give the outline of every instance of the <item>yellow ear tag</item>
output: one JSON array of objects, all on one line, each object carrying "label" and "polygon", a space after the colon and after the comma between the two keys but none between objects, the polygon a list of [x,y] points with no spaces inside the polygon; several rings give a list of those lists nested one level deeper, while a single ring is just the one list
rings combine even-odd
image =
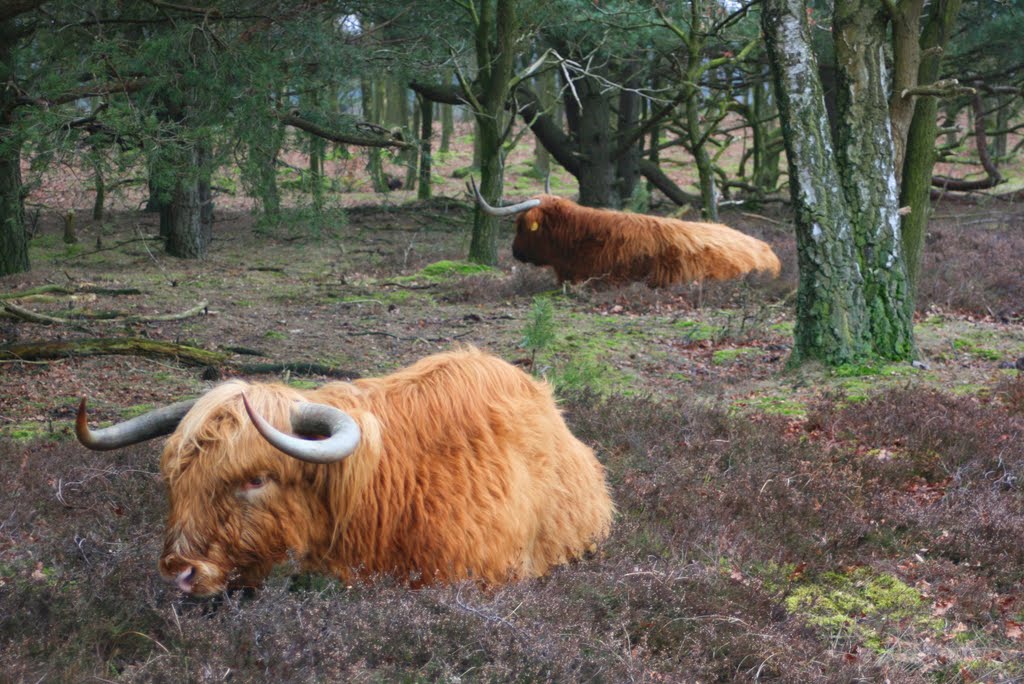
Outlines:
[{"label": "yellow ear tag", "polygon": [[530,228],[529,228],[531,232],[536,231],[539,229],[539,223],[535,221],[531,223]]}]

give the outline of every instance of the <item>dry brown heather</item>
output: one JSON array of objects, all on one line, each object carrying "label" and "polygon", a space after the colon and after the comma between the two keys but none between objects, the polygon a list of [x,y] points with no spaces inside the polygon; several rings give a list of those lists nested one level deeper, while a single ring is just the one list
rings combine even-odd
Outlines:
[{"label": "dry brown heather", "polygon": [[[75,396],[89,394],[96,421],[120,419],[128,407],[166,402],[209,386],[199,370],[164,360],[106,357],[0,367],[0,681],[284,681],[673,681],[900,682],[1021,681],[1024,671],[1024,382],[1017,371],[997,368],[1024,355],[1021,216],[1016,208],[943,207],[932,232],[921,290],[919,340],[930,371],[895,367],[785,373],[796,253],[788,227],[737,214],[722,220],[770,243],[784,263],[782,278],[691,287],[576,289],[555,296],[556,341],[538,353],[534,368],[556,379],[569,426],[607,465],[619,516],[598,554],[535,580],[485,590],[469,583],[412,590],[387,578],[348,586],[283,565],[262,590],[202,602],[183,598],[156,570],[167,506],[157,467],[160,441],[106,454],[88,453],[69,440]],[[512,263],[505,235],[498,274],[427,278],[421,268],[465,253],[466,204],[434,201],[428,205],[351,210],[344,222],[311,228],[297,216],[254,237],[251,217],[226,215],[209,260],[192,264],[151,256],[138,242],[93,253],[97,227],[83,225],[83,246],[68,252],[59,239],[59,225],[45,216],[31,274],[0,283],[4,291],[56,282],[139,287],[144,295],[33,299],[22,305],[53,314],[77,308],[167,314],[208,297],[212,315],[173,322],[80,328],[31,325],[0,317],[0,342],[126,334],[189,342],[210,349],[247,346],[271,361],[314,360],[376,376],[458,342],[472,343],[512,360],[532,357],[521,345],[534,295],[556,288],[553,274]],[[103,230],[104,246],[137,238],[138,215],[125,213]],[[967,226],[960,212],[989,216],[988,224]]]},{"label": "dry brown heather", "polygon": [[[229,672],[244,681],[268,677],[281,681],[360,679],[587,680],[609,681],[652,680],[684,674],[703,681],[772,677],[794,682],[892,678],[913,682],[970,658],[987,658],[989,669],[1019,676],[1019,641],[1006,637],[1005,623],[1020,614],[1024,527],[1024,416],[999,404],[927,391],[894,390],[868,401],[843,406],[824,398],[798,432],[783,418],[741,418],[695,402],[574,396],[565,403],[570,421],[582,438],[598,446],[608,462],[621,515],[599,556],[557,571],[547,578],[482,592],[470,583],[413,591],[384,579],[347,588],[317,576],[292,577],[285,568],[256,596],[234,595],[212,603],[184,600],[153,571],[165,505],[149,446],[113,454],[100,468],[69,442],[39,442],[28,455],[20,445],[5,441],[0,456],[4,527],[0,668],[13,680],[83,680],[96,675],[132,681],[215,680]],[[907,618],[897,625],[863,618],[885,638],[885,652],[856,649],[855,638],[814,628],[786,610],[786,597],[808,577],[857,566],[893,573],[922,592],[926,618],[940,605],[949,625],[964,625],[972,640],[948,640]]]}]

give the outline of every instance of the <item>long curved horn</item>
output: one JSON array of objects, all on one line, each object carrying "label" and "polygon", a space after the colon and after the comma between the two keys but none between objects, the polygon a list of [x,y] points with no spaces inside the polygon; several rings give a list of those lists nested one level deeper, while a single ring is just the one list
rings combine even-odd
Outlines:
[{"label": "long curved horn", "polygon": [[102,451],[120,448],[172,433],[185,415],[195,403],[196,399],[179,402],[147,413],[118,424],[94,431],[89,429],[86,409],[87,399],[82,397],[77,414],[75,429],[78,440],[89,449]]},{"label": "long curved horn", "polygon": [[485,213],[494,216],[507,216],[516,214],[533,208],[541,204],[541,200],[537,199],[531,199],[515,204],[502,207],[492,207],[483,198],[478,189],[472,176],[470,176],[469,184],[478,204]]},{"label": "long curved horn", "polygon": [[290,456],[311,463],[324,464],[339,461],[351,454],[359,444],[362,433],[353,418],[343,411],[328,405],[309,402],[299,402],[293,405],[291,413],[291,430],[298,435],[329,435],[325,440],[311,440],[284,433],[275,428],[253,409],[243,393],[242,398],[247,412],[258,432],[273,446]]}]

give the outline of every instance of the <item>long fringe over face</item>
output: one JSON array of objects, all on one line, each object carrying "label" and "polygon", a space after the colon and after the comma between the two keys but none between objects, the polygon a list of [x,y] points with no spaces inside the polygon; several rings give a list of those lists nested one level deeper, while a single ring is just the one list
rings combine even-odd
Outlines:
[{"label": "long fringe over face", "polygon": [[676,219],[585,207],[563,198],[549,195],[540,195],[541,204],[519,215],[512,253],[517,259],[540,266],[552,265],[560,282],[578,282],[592,278],[600,278],[616,284],[637,281],[656,287],[695,281],[732,279],[758,270],[777,276],[781,269],[780,261],[767,243],[720,224],[681,221]]},{"label": "long fringe over face", "polygon": [[[228,584],[257,584],[274,564],[293,554],[308,568],[332,573],[342,578],[388,572],[416,584],[473,577],[491,583],[542,575],[555,565],[580,556],[608,534],[613,510],[602,467],[591,450],[572,436],[556,407],[548,387],[501,360],[472,349],[429,357],[388,377],[330,384],[305,393],[279,385],[249,385],[235,380],[215,388],[198,402],[166,444],[161,468],[169,487],[171,510],[161,570],[172,578],[189,568],[198,568],[195,594],[211,593]],[[333,405],[351,414],[364,435],[355,453],[338,463],[320,466],[299,462],[269,446],[253,429],[238,399],[243,391],[257,410],[280,429],[287,429],[289,403],[299,398]]]}]

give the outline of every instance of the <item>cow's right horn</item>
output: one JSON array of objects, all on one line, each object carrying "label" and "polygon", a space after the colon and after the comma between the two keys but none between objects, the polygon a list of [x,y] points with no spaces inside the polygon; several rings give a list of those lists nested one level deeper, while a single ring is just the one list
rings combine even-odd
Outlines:
[{"label": "cow's right horn", "polygon": [[135,444],[171,433],[176,429],[178,424],[195,403],[196,399],[176,403],[147,413],[109,427],[93,431],[89,429],[86,408],[86,399],[82,398],[77,414],[75,427],[78,440],[89,449],[98,450],[111,450]]},{"label": "cow's right horn", "polygon": [[[295,436],[278,431],[253,409],[243,393],[242,398],[247,412],[259,433],[274,447],[293,457],[306,462],[322,464],[339,461],[351,454],[358,446],[361,436],[360,428],[353,418],[343,411],[332,406],[309,402],[298,402],[293,405],[291,413],[291,429]],[[325,439],[316,440],[304,439],[295,435],[326,436]]]},{"label": "cow's right horn", "polygon": [[478,204],[485,213],[494,216],[506,216],[524,212],[541,204],[541,200],[537,199],[531,199],[515,204],[502,207],[492,207],[483,198],[478,189],[472,176],[470,176],[469,184]]}]

